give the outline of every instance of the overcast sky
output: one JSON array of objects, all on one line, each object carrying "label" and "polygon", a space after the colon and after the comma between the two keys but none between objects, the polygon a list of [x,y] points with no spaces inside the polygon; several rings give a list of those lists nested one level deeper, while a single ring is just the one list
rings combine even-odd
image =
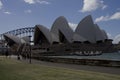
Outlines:
[{"label": "overcast sky", "polygon": [[116,42],[120,41],[120,0],[0,0],[0,34],[12,30],[25,27],[33,27],[37,24],[40,24],[45,26],[49,28],[51,28],[52,25],[54,21],[57,17],[62,16],[66,17],[66,18],[73,29],[75,29],[75,28],[80,21],[86,16],[88,15],[92,15],[95,24],[96,22],[102,30],[103,28],[107,33],[109,37],[115,39],[115,43]]}]

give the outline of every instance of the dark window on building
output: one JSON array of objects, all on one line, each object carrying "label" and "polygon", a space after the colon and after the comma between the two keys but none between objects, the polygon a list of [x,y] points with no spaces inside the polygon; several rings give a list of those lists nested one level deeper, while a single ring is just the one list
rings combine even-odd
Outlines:
[{"label": "dark window on building", "polygon": [[71,49],[67,49],[64,51],[71,51]]},{"label": "dark window on building", "polygon": [[90,42],[88,41],[84,41],[85,44],[90,44]]},{"label": "dark window on building", "polygon": [[97,44],[104,43],[102,42],[104,41],[100,40],[96,42]]},{"label": "dark window on building", "polygon": [[72,42],[75,43],[81,43],[83,42],[77,41]]}]

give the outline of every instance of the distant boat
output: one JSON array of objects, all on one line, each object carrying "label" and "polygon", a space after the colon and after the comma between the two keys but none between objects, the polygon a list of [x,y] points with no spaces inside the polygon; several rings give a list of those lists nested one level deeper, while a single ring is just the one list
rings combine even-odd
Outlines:
[{"label": "distant boat", "polygon": [[88,56],[101,55],[102,53],[102,51],[82,51],[84,52],[80,51],[81,52],[76,51],[74,54],[74,55],[83,56]]}]

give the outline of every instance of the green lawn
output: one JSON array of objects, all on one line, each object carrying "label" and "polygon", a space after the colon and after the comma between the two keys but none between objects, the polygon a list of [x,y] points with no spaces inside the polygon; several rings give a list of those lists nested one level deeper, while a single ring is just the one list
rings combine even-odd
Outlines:
[{"label": "green lawn", "polygon": [[16,59],[9,59],[8,57],[8,59],[1,57],[0,58],[0,80],[120,80],[120,76],[118,75],[105,74],[101,73],[91,72],[91,71],[75,70],[62,68],[58,68],[45,66],[38,64],[31,64],[15,60]]}]

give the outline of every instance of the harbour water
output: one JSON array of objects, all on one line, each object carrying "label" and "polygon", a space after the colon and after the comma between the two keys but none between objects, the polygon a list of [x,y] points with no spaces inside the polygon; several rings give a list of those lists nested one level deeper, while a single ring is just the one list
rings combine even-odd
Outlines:
[{"label": "harbour water", "polygon": [[67,58],[80,59],[93,59],[106,60],[119,61],[120,61],[120,53],[118,52],[114,52],[116,53],[102,53],[101,55],[91,56],[75,56],[77,55],[71,56],[51,56],[54,57],[63,58]]}]

